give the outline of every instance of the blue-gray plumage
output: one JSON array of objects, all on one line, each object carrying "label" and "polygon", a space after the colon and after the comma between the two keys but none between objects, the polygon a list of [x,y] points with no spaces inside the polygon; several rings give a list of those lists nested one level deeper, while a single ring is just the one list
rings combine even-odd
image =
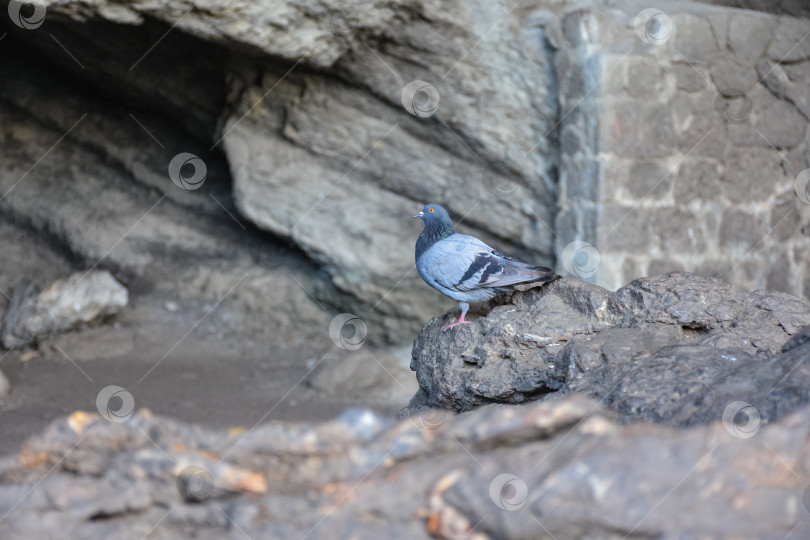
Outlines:
[{"label": "blue-gray plumage", "polygon": [[494,249],[475,237],[455,233],[451,218],[442,206],[428,203],[422,211],[412,217],[424,220],[425,226],[416,243],[415,255],[417,271],[426,283],[459,303],[461,314],[459,321],[444,327],[445,331],[460,324],[469,323],[464,319],[470,303],[487,301],[510,286],[523,283],[548,282],[559,277],[548,268],[530,265],[514,259]]}]

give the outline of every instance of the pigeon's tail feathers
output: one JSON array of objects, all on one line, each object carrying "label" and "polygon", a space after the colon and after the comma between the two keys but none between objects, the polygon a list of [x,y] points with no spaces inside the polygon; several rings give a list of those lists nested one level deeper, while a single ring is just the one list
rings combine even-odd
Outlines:
[{"label": "pigeon's tail feathers", "polygon": [[529,283],[542,283],[552,281],[560,277],[548,268],[540,266],[535,266],[517,261],[509,261],[504,265],[506,270],[495,283],[490,284],[489,286],[498,287]]}]

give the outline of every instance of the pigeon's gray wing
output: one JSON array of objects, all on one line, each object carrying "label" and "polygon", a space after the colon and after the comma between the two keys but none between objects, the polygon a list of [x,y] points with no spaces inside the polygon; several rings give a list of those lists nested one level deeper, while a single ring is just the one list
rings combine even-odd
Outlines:
[{"label": "pigeon's gray wing", "polygon": [[438,284],[448,289],[461,292],[485,288],[494,288],[535,281],[548,281],[557,277],[547,268],[529,265],[513,259],[497,251],[478,239],[467,235],[455,234],[438,242],[428,251],[420,262],[423,271],[428,274]]}]

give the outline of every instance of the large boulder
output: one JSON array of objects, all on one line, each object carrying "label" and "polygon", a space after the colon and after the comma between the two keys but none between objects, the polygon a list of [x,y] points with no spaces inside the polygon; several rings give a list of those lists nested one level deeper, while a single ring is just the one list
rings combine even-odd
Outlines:
[{"label": "large boulder", "polygon": [[803,363],[810,354],[806,336],[810,331],[810,301],[775,291],[738,292],[722,281],[678,272],[634,281],[613,293],[575,278],[563,278],[542,287],[526,288],[468,324],[443,333],[441,328],[453,313],[431,320],[414,342],[411,365],[421,386],[410,407],[441,407],[464,411],[490,402],[519,403],[556,392],[579,392],[600,399],[604,405],[617,409],[623,420],[642,420],[687,425],[715,419],[731,402],[740,401],[755,405],[764,419],[774,419],[810,400],[810,381]]}]

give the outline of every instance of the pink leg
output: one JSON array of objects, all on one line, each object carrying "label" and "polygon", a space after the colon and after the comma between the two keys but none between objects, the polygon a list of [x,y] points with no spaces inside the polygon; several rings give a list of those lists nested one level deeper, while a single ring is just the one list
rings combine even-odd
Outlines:
[{"label": "pink leg", "polygon": [[465,314],[466,310],[464,310],[461,314],[461,315],[458,321],[454,323],[448,325],[443,328],[443,331],[446,331],[450,329],[459,325],[466,324],[470,324],[470,322],[465,320]]}]

